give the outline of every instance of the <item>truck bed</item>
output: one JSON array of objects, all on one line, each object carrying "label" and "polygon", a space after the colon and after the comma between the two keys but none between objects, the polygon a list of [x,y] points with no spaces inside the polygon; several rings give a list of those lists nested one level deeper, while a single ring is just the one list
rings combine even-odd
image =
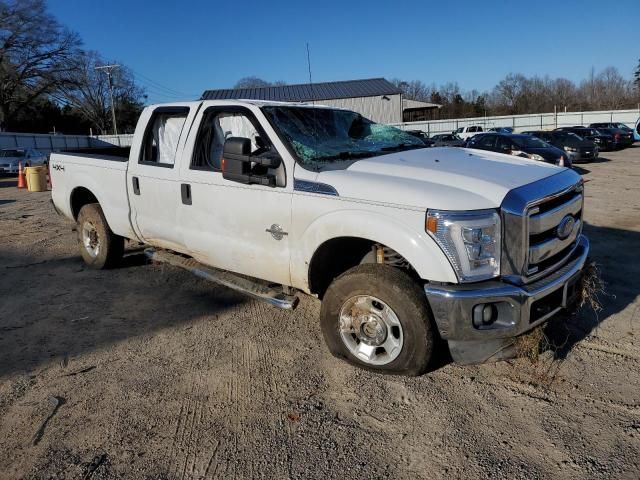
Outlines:
[{"label": "truck bed", "polygon": [[70,149],[61,151],[62,154],[69,154],[78,157],[83,157],[108,160],[113,161],[121,161],[126,162],[129,158],[131,147],[115,147],[86,148]]}]

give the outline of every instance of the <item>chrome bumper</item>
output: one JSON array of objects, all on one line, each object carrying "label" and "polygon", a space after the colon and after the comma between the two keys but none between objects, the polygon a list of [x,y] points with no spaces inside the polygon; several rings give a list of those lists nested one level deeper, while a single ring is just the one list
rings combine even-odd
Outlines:
[{"label": "chrome bumper", "polygon": [[[562,267],[545,277],[531,284],[519,286],[500,281],[489,281],[480,283],[436,286],[429,284],[425,285],[424,290],[429,302],[442,339],[448,340],[452,356],[458,363],[480,363],[494,357],[498,359],[507,356],[506,348],[513,343],[513,338],[538,326],[563,309],[568,307],[572,299],[572,287],[576,286],[589,253],[589,242],[585,236],[580,235],[576,249],[570,260]],[[473,310],[476,305],[494,304],[497,312],[496,320],[491,325],[473,326]]]}]

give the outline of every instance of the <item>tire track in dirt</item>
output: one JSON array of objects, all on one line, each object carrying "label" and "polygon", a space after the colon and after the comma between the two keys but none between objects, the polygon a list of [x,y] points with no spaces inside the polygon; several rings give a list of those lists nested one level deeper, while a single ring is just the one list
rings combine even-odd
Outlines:
[{"label": "tire track in dirt", "polygon": [[183,480],[214,478],[208,475],[214,475],[218,466],[214,461],[221,442],[216,436],[212,438],[212,433],[207,426],[207,419],[212,418],[209,402],[210,396],[206,376],[211,369],[211,360],[216,357],[215,345],[212,341],[209,330],[210,319],[203,319],[191,330],[191,337],[195,339],[184,377],[188,377],[187,387],[182,397],[171,446],[167,454],[168,464],[167,469],[171,478]]},{"label": "tire track in dirt", "polygon": [[[172,443],[167,456],[169,476],[178,480],[221,478],[252,478],[257,475],[279,478],[287,478],[290,461],[286,448],[270,449],[271,439],[291,435],[289,425],[281,422],[286,416],[287,405],[279,377],[281,368],[276,357],[277,347],[272,346],[278,335],[277,323],[291,321],[286,313],[256,301],[246,302],[241,311],[236,311],[223,318],[203,318],[190,330],[189,335],[193,342],[190,346],[184,374],[184,393],[174,422]],[[225,330],[226,325],[236,326]]]}]

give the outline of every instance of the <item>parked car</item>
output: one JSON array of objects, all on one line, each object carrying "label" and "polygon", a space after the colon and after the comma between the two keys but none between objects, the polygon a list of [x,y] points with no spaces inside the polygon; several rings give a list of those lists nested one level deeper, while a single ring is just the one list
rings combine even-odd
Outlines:
[{"label": "parked car", "polygon": [[[426,370],[440,337],[447,341],[452,358],[461,363],[476,363],[508,357],[514,338],[539,326],[574,303],[589,250],[588,239],[582,234],[583,180],[574,170],[489,152],[470,155],[468,150],[423,148],[421,140],[391,126],[375,124],[354,112],[329,107],[244,100],[206,100],[145,107],[138,122],[129,156],[55,152],[51,157],[53,181],[52,199],[57,210],[76,223],[80,255],[91,268],[115,266],[122,256],[125,238],[148,244],[147,257],[192,271],[200,277],[243,292],[278,307],[292,309],[303,292],[321,299],[320,326],[331,353],[356,365],[389,373],[415,375]],[[531,141],[533,137],[517,135],[514,141]]]},{"label": "parked car", "polygon": [[598,127],[597,130],[603,134],[610,135],[613,139],[613,148],[618,149],[625,148],[631,146],[634,142],[633,130],[630,132],[626,130],[615,128],[610,128]]},{"label": "parked car", "polygon": [[523,132],[523,134],[533,135],[541,140],[562,150],[568,155],[573,163],[582,162],[592,160],[599,156],[599,150],[597,146],[594,142],[585,139],[571,132],[562,130],[557,130],[553,131],[533,131]]},{"label": "parked car", "polygon": [[456,135],[454,134],[438,134],[431,137],[434,142],[434,146],[440,146],[463,147],[465,145],[465,141]]},{"label": "parked car", "polygon": [[425,146],[429,147],[434,146],[435,142],[431,139],[429,137],[426,132],[425,132],[421,130],[406,130],[407,133],[418,138],[422,140],[425,145]]},{"label": "parked car", "polygon": [[490,132],[505,133],[510,134],[514,132],[514,129],[511,127],[494,127],[487,130]]},{"label": "parked car", "polygon": [[16,149],[4,149],[0,150],[0,173],[6,173],[13,174],[18,173],[19,168],[19,164],[21,161],[23,167],[43,165],[47,163],[47,155],[34,149],[29,148],[25,149],[18,148]]},{"label": "parked car", "polygon": [[613,150],[615,145],[613,136],[609,134],[605,134],[594,128],[579,126],[575,126],[571,127],[560,127],[554,131],[564,131],[573,133],[586,140],[594,142],[598,147],[598,151]]},{"label": "parked car", "polygon": [[636,141],[640,141],[640,117],[636,123],[634,131],[634,140]]},{"label": "parked car", "polygon": [[627,131],[631,133],[633,132],[633,128],[629,127],[627,124],[619,122],[601,122],[597,123],[591,123],[588,127],[599,129],[604,128],[613,129],[617,129]]},{"label": "parked car", "polygon": [[466,147],[471,148],[485,150],[523,157],[570,168],[572,165],[571,159],[566,152],[532,135],[520,134],[512,134],[486,133],[485,134],[477,135],[467,141]]},{"label": "parked car", "polygon": [[479,133],[483,132],[483,127],[475,125],[475,126],[460,127],[452,133],[457,136],[464,140],[472,137]]}]

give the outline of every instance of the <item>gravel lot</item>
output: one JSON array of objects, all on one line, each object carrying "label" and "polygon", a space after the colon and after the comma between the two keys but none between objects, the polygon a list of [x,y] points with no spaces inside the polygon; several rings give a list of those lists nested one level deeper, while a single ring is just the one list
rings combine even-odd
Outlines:
[{"label": "gravel lot", "polygon": [[465,368],[445,362],[431,373],[418,378],[383,376],[358,370],[331,358],[321,339],[318,301],[305,297],[296,311],[286,313],[207,283],[169,266],[149,265],[133,250],[119,270],[93,271],[85,268],[77,252],[72,225],[52,212],[48,193],[30,193],[14,188],[15,179],[0,178],[0,478],[132,479],[277,478],[579,478],[637,478],[640,468],[640,346],[637,323],[640,318],[640,147],[604,154],[607,158],[581,167],[587,183],[586,230],[608,288],[603,312],[583,311],[578,316],[553,322],[547,330],[555,349],[543,353],[536,363],[523,359]]}]

